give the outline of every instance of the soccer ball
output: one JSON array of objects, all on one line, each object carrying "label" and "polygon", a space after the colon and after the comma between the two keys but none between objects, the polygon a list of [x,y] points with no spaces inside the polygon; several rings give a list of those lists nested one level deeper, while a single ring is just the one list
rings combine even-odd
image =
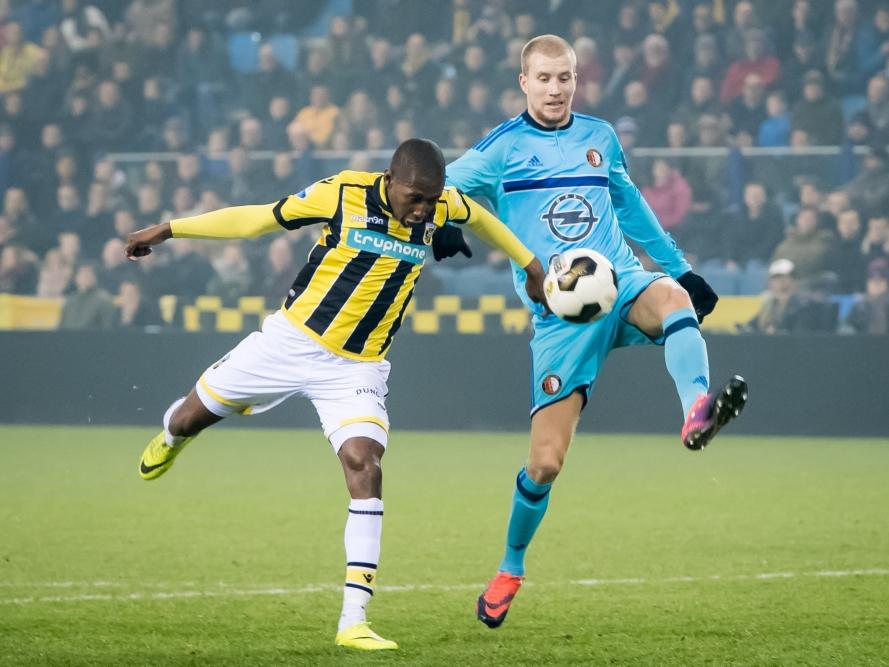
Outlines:
[{"label": "soccer ball", "polygon": [[610,261],[598,252],[582,248],[569,250],[553,257],[544,281],[544,289],[548,305],[551,311],[560,318],[573,323],[586,323],[602,318],[612,310],[617,297],[617,276]]}]

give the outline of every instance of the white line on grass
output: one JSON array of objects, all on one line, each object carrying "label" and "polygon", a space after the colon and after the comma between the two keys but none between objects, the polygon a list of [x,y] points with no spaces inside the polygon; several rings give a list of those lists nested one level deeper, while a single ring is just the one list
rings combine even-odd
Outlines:
[{"label": "white line on grass", "polygon": [[[72,595],[34,596],[4,598],[0,597],[0,605],[22,605],[36,603],[57,603],[107,601],[146,601],[200,598],[214,598],[299,595],[323,592],[339,592],[342,588],[342,584],[318,584],[295,588],[276,587],[234,588],[223,582],[218,582],[219,590],[190,590],[120,593],[92,593]],[[776,579],[811,578],[835,578],[859,576],[889,576],[889,569],[881,568],[847,570],[830,570],[798,573],[790,572],[781,572],[723,576],[715,575],[700,577],[681,576],[655,579],[635,578],[605,579],[583,579],[564,582],[538,583],[537,586],[609,586],[737,581],[764,581]],[[448,585],[426,584],[384,585],[376,587],[381,592],[451,591],[464,590],[480,590],[483,583]],[[60,582],[26,583],[2,582],[4,587],[33,588],[103,588],[126,585],[109,582]],[[190,583],[168,584],[169,586],[195,586]],[[525,585],[535,585],[530,581]]]}]

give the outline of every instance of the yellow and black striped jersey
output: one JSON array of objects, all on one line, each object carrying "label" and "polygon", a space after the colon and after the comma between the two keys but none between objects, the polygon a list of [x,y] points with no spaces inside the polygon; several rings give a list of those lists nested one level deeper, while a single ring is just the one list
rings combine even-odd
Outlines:
[{"label": "yellow and black striped jersey", "polygon": [[432,215],[422,224],[406,226],[395,218],[388,202],[382,173],[346,171],[315,183],[299,193],[269,205],[232,207],[198,216],[171,221],[173,237],[226,238],[253,236],[279,229],[290,230],[316,223],[324,223],[322,234],[292,286],[282,307],[289,320],[333,353],[367,361],[383,359],[400,325],[430,247],[434,230],[448,222],[459,224],[468,223],[480,237],[505,251],[521,266],[526,266],[534,257],[492,214],[453,187],[445,187]]}]

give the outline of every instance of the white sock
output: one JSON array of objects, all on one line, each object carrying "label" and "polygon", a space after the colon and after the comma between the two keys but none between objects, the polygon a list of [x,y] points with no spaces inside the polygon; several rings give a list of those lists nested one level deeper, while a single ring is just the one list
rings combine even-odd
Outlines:
[{"label": "white sock", "polygon": [[184,436],[174,436],[170,433],[169,428],[170,421],[175,410],[185,401],[185,397],[181,397],[172,403],[163,416],[163,425],[166,444],[172,447],[178,446],[185,438]]},{"label": "white sock", "polygon": [[340,631],[366,620],[366,607],[372,597],[376,582],[376,574],[380,551],[383,511],[383,500],[376,498],[351,500],[344,535],[347,565],[346,580],[344,587],[342,611],[338,626]]}]

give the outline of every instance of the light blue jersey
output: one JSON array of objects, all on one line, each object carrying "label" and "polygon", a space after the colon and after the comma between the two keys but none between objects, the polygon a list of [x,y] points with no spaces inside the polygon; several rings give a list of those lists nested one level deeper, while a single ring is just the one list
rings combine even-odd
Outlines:
[{"label": "light blue jersey", "polygon": [[470,150],[447,167],[447,181],[473,197],[486,196],[500,218],[541,261],[547,264],[552,256],[580,246],[598,251],[612,261],[618,276],[618,299],[611,314],[593,324],[571,324],[552,316],[542,317],[543,308],[529,300],[524,289],[525,275],[521,268],[513,265],[515,291],[535,315],[532,348],[532,412],[578,391],[588,397],[607,352],[615,347],[656,342],[625,320],[628,310],[646,287],[665,274],[646,272],[626,242],[627,237],[635,242],[669,275],[675,278],[692,269],[671,237],[666,233],[628,175],[624,154],[613,128],[606,122],[590,116],[573,113],[567,125],[557,129],[545,128],[526,112],[498,126]]},{"label": "light blue jersey", "polygon": [[[611,125],[601,119],[573,113],[568,125],[554,130],[540,125],[526,111],[496,128],[465,154],[447,167],[447,181],[473,197],[485,196],[493,205],[498,215],[530,250],[545,264],[554,255],[576,247],[594,249],[609,258],[618,273],[641,266],[626,242],[625,236],[636,242],[671,276],[677,277],[691,269],[672,239],[664,230],[628,175],[623,151]],[[513,265],[516,292],[535,313],[540,311],[527,297],[524,288],[525,273]]]}]

